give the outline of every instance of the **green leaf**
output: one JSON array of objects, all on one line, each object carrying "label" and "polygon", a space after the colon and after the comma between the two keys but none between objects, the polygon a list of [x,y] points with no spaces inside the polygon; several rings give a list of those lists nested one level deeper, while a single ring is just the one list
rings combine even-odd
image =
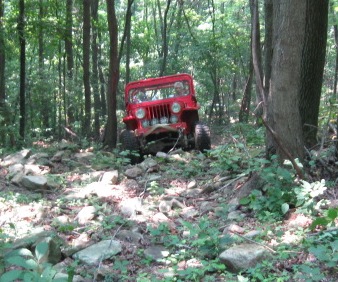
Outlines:
[{"label": "green leaf", "polygon": [[6,259],[6,260],[10,265],[14,265],[22,267],[26,269],[27,269],[31,270],[36,269],[37,265],[35,261],[32,259],[24,259],[23,257],[19,256],[13,256]]},{"label": "green leaf", "polygon": [[285,214],[289,211],[289,204],[287,203],[283,203],[281,206],[282,213]]},{"label": "green leaf", "polygon": [[242,205],[246,205],[250,203],[250,198],[249,197],[245,197],[245,198],[240,199],[239,203]]},{"label": "green leaf", "polygon": [[19,279],[22,275],[23,271],[21,270],[13,270],[9,271],[3,274],[0,278],[0,282],[9,282]]},{"label": "green leaf", "polygon": [[38,261],[39,261],[47,254],[48,250],[48,246],[47,242],[39,242],[41,243],[37,244],[35,251],[35,254]]},{"label": "green leaf", "polygon": [[319,225],[320,226],[326,226],[328,225],[330,221],[327,219],[323,217],[318,217],[320,218],[317,218],[312,222],[311,227],[312,231],[317,226]]},{"label": "green leaf", "polygon": [[337,209],[329,209],[327,212],[327,217],[331,219],[331,220],[335,220],[336,219],[338,214]]}]

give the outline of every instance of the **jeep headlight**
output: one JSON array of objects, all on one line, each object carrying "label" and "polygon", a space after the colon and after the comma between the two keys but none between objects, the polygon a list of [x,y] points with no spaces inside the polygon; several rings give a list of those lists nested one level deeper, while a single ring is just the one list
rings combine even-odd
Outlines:
[{"label": "jeep headlight", "polygon": [[170,118],[170,122],[173,123],[177,123],[178,121],[178,117],[174,115],[173,114]]},{"label": "jeep headlight", "polygon": [[150,124],[150,122],[149,121],[145,119],[146,120],[142,120],[142,127],[145,128],[149,126]]},{"label": "jeep headlight", "polygon": [[166,117],[161,117],[160,119],[160,123],[163,124],[167,124],[168,122],[168,118]]},{"label": "jeep headlight", "polygon": [[145,117],[145,113],[146,113],[144,108],[138,108],[135,113],[136,117],[139,119],[143,119]]},{"label": "jeep headlight", "polygon": [[171,109],[173,113],[179,113],[181,110],[181,105],[179,103],[175,102],[171,105]]}]

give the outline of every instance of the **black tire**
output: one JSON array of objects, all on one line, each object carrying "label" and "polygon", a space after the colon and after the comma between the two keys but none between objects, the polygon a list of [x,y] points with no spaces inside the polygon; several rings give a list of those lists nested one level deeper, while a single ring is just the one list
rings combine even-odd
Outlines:
[{"label": "black tire", "polygon": [[132,130],[123,130],[120,135],[120,141],[122,146],[122,150],[125,151],[129,151],[128,155],[126,156],[130,159],[131,163],[131,164],[135,164],[139,162],[140,160],[140,146],[137,138]]},{"label": "black tire", "polygon": [[199,151],[204,152],[205,150],[209,150],[211,147],[210,130],[208,126],[203,124],[199,122],[198,121],[195,125],[194,131],[195,147],[196,150],[201,150]]}]

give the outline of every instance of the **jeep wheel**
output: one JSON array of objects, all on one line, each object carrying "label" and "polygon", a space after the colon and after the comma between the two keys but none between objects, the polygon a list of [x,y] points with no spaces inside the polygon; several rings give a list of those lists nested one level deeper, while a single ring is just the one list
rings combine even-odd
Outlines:
[{"label": "jeep wheel", "polygon": [[129,151],[127,156],[130,160],[132,165],[133,164],[138,163],[140,159],[140,148],[139,143],[133,131],[129,130],[123,130],[120,135],[120,141],[122,145],[122,150],[127,151]]},{"label": "jeep wheel", "polygon": [[202,152],[211,148],[210,131],[209,127],[199,122],[195,124],[195,130],[194,134],[195,144],[195,149],[199,150]]}]

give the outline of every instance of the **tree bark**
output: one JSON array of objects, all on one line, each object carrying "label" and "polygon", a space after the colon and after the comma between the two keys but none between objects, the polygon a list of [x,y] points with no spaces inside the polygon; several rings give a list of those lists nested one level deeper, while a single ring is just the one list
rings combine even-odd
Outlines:
[{"label": "tree bark", "polygon": [[3,0],[0,0],[0,107],[4,105],[6,97],[5,90],[5,66],[6,62],[5,58],[5,50],[4,31],[3,21],[4,13],[4,5]]},{"label": "tree bark", "polygon": [[107,105],[108,117],[104,137],[103,144],[111,148],[115,148],[117,143],[117,129],[116,102],[117,90],[119,78],[118,47],[118,27],[115,9],[115,5],[114,0],[106,0],[107,8],[107,16],[109,32],[110,43],[109,62],[109,73],[107,91]]},{"label": "tree bark", "polygon": [[73,7],[73,0],[67,0],[66,5],[66,19],[65,40],[65,49],[67,61],[67,73],[69,78],[72,79],[73,75],[74,62],[73,55],[73,35],[72,37],[73,19],[72,13]]},{"label": "tree bark", "polygon": [[302,53],[301,72],[300,101],[299,105],[302,122],[305,145],[311,147],[317,144],[318,119],[321,93],[325,60],[327,36],[328,16],[328,8],[329,0],[323,0],[319,1],[313,0],[306,0],[306,12],[305,33],[304,44]]},{"label": "tree bark", "polygon": [[[279,137],[281,142],[290,154],[292,158],[299,158],[302,160],[304,156],[304,143],[302,131],[301,117],[299,109],[299,93],[301,77],[301,61],[305,34],[306,2],[302,1],[285,0],[281,2],[274,2],[273,10],[274,12],[274,23],[273,30],[274,36],[273,47],[272,68],[270,84],[270,91],[268,97],[267,105],[269,109],[269,122],[272,121],[269,125]],[[281,161],[289,158],[278,144],[273,140],[271,140]]]},{"label": "tree bark", "polygon": [[98,30],[97,26],[98,22],[98,0],[92,0],[91,6],[92,18],[92,70],[92,74],[91,78],[93,91],[94,101],[94,135],[97,139],[100,135],[100,117],[101,113],[100,108],[100,94],[99,87],[98,64],[98,49],[97,38]]},{"label": "tree bark", "polygon": [[26,45],[25,32],[24,34],[25,28],[25,0],[19,0],[19,14],[18,25],[17,27],[19,36],[20,56],[20,76],[19,99],[20,108],[19,129],[19,135],[23,141],[25,137],[26,115],[26,94],[25,90],[26,70]]},{"label": "tree bark", "polygon": [[90,77],[90,31],[91,27],[90,20],[90,0],[83,0],[83,76],[85,103],[85,115],[83,127],[83,132],[85,136],[89,137],[91,130],[91,100]]}]

